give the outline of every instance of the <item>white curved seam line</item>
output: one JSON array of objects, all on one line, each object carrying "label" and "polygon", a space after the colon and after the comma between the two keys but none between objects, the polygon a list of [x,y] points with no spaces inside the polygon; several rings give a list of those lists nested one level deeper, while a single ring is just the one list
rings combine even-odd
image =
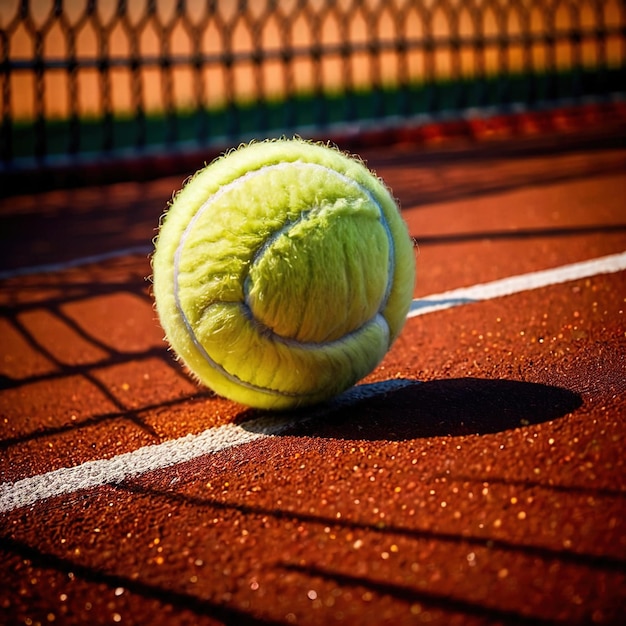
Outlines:
[{"label": "white curved seam line", "polygon": [[[272,334],[281,342],[294,347],[309,349],[316,349],[333,346],[343,342],[373,323],[383,326],[389,340],[390,333],[387,322],[382,313],[387,303],[395,270],[395,251],[392,235],[381,205],[368,189],[353,179],[324,165],[299,161],[268,165],[249,172],[221,187],[201,205],[184,230],[175,252],[173,276],[175,305],[189,336],[202,358],[214,369],[219,372],[232,382],[239,384],[249,389],[265,393],[299,397],[305,397],[316,394],[292,393],[258,386],[241,379],[227,370],[213,359],[198,340],[192,326],[181,305],[178,279],[182,250],[191,231],[204,212],[221,197],[246,181],[266,173],[270,170],[277,170],[298,167],[304,169],[318,169],[337,177],[343,182],[367,196],[372,203],[376,206],[389,243],[389,262],[386,290],[376,315],[358,328],[339,339],[332,342],[306,343],[295,341]],[[311,208],[306,214],[310,214]]]}]

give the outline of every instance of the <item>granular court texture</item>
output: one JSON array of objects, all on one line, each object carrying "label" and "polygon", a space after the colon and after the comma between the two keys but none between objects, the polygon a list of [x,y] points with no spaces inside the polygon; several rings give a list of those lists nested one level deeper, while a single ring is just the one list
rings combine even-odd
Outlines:
[{"label": "granular court texture", "polygon": [[[296,412],[269,413],[247,409],[198,387],[168,352],[151,302],[148,255],[158,216],[180,179],[14,197],[0,205],[6,232],[0,293],[0,564],[0,623],[7,624],[470,624],[621,624],[626,609],[626,483],[623,451],[626,407],[626,275],[623,268],[626,241],[624,128],[618,125],[603,135],[584,133],[423,146],[400,144],[362,154],[398,196],[416,248],[418,275],[412,317],[384,362],[355,389],[327,404]],[[458,299],[449,308],[426,311],[424,300],[465,286],[482,295],[493,282],[518,286],[508,295]],[[563,283],[554,278],[570,265],[574,273]],[[595,260],[592,273],[580,274],[580,263]],[[542,287],[533,287],[534,276],[545,271]]]}]

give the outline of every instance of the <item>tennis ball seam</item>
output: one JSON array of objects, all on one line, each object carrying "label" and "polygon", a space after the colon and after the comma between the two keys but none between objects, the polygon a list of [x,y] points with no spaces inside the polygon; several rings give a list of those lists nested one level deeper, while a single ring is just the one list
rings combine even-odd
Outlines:
[{"label": "tennis ball seam", "polygon": [[[318,390],[307,392],[289,392],[284,390],[258,385],[240,378],[226,369],[209,355],[202,344],[198,342],[194,334],[189,334],[192,341],[208,365],[221,374],[230,381],[250,390],[274,396],[293,398],[299,398],[316,397],[320,395]],[[380,314],[376,314],[373,318],[356,330],[333,342],[328,342],[324,344],[316,344],[317,348],[334,346],[346,343],[351,340],[355,340],[358,335],[364,333],[371,326],[375,325],[379,327],[384,334],[388,343],[390,335],[389,326],[384,316]],[[310,349],[306,344],[297,343],[291,348]],[[189,329],[188,322],[185,317],[185,324]]]},{"label": "tennis ball seam", "polygon": [[[365,187],[353,179],[335,170],[319,164],[297,161],[280,165],[300,166],[304,168],[321,169],[326,173],[340,178],[343,182],[356,188],[367,197],[378,208],[379,221],[383,228],[389,245],[388,256],[388,268],[386,285],[380,304],[375,314],[356,328],[343,336],[348,337],[372,320],[386,308],[392,288],[395,269],[395,246],[393,236],[384,212],[383,208],[371,192]],[[250,269],[244,281],[244,302],[250,320],[256,323],[258,329],[265,334],[287,345],[298,346],[324,347],[337,342],[303,342],[291,339],[276,333],[270,328],[255,318],[249,303],[249,291],[250,275],[252,268],[279,237],[288,232],[304,219],[308,219],[320,207],[313,207],[310,209],[302,212],[297,220],[287,220],[282,226],[266,239],[253,256],[250,265]],[[266,169],[274,169],[276,165],[260,167],[257,172]]]},{"label": "tennis ball seam", "polygon": [[[207,364],[231,381],[252,390],[269,394],[291,397],[300,397],[315,396],[318,392],[290,392],[254,384],[241,378],[230,372],[212,358],[198,339],[190,322],[182,306],[179,291],[179,275],[182,252],[189,234],[205,211],[223,195],[254,177],[275,170],[288,169],[296,167],[320,170],[329,175],[337,177],[342,182],[356,189],[368,198],[378,210],[379,220],[389,244],[388,255],[388,277],[379,308],[373,316],[355,329],[336,340],[324,342],[303,342],[279,335],[256,318],[248,304],[245,286],[249,278],[249,271],[244,282],[244,300],[241,304],[244,314],[260,333],[274,341],[279,342],[294,348],[316,350],[344,344],[373,324],[380,326],[385,334],[388,346],[391,335],[388,322],[383,314],[391,292],[395,270],[395,250],[394,239],[383,208],[372,192],[356,180],[343,173],[321,164],[299,160],[268,164],[247,172],[219,188],[204,201],[193,216],[182,233],[174,255],[174,295],[175,305],[189,337],[200,354]],[[251,264],[257,261],[276,238],[288,231],[300,221],[309,216],[317,207],[312,207],[308,210],[302,212],[298,220],[287,221],[262,244],[253,256]]]}]

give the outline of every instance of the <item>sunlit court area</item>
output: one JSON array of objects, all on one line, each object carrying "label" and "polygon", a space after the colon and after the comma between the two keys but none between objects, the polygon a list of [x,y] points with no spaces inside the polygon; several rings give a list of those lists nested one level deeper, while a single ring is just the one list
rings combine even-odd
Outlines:
[{"label": "sunlit court area", "polygon": [[[626,5],[617,0],[0,0],[0,624],[248,625],[622,625],[626,618],[626,298]],[[343,185],[341,229],[363,203],[374,203],[377,234],[364,229],[340,244],[342,266],[322,243],[316,256],[291,257],[268,272],[274,284],[264,295],[255,281],[264,255],[297,238]],[[195,173],[239,146],[292,138],[296,150],[228,178],[222,165],[203,178]],[[211,307],[232,305],[259,336],[243,351],[243,333],[199,335]],[[304,141],[349,155],[376,177],[350,179],[357,165],[334,171],[337,160],[308,162]],[[188,216],[171,256],[155,257],[172,214],[187,202]],[[372,350],[370,324],[390,336],[381,356],[353,380],[345,373]],[[196,282],[185,283],[186,255],[214,247],[222,256],[216,270],[190,256]],[[397,332],[387,318],[400,278],[409,282]],[[297,399],[263,407],[232,388]],[[363,342],[335,374],[335,353],[363,332]],[[162,306],[157,275],[171,275],[175,283]],[[256,290],[261,304],[279,291],[274,312],[257,316]],[[198,201],[178,190],[206,180]],[[290,199],[280,221],[271,211],[280,198]],[[294,356],[320,352],[309,370]],[[163,311],[181,315],[173,333]],[[308,231],[321,242],[329,222]],[[323,340],[305,334],[307,325],[321,329]],[[298,173],[272,186],[294,163]],[[253,249],[236,270],[242,247]],[[236,196],[238,183],[258,183]],[[238,201],[228,222],[230,192]],[[307,276],[294,272],[304,257]]]}]

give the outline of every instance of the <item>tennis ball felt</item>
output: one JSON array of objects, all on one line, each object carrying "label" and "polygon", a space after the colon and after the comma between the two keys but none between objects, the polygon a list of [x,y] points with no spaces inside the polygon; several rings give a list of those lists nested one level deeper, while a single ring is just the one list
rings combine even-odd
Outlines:
[{"label": "tennis ball felt", "polygon": [[170,345],[195,376],[219,395],[257,408],[287,408],[321,402],[347,389],[375,368],[401,330],[412,299],[415,270],[413,246],[397,206],[387,187],[361,163],[332,147],[295,139],[253,143],[226,154],[199,172],[175,195],[161,225],[152,261],[156,308]]}]

